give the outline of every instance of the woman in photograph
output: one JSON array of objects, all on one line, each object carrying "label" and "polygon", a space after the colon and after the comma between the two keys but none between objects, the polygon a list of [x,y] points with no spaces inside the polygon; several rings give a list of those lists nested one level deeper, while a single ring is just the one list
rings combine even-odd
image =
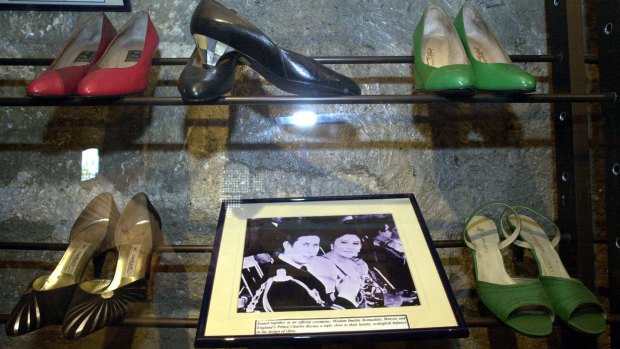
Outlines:
[{"label": "woman in photograph", "polygon": [[317,277],[325,286],[326,292],[330,294],[334,298],[338,296],[338,289],[340,284],[345,281],[355,281],[359,283],[359,290],[355,298],[350,300],[356,304],[358,308],[377,307],[382,307],[384,304],[384,297],[385,289],[378,284],[373,277],[366,262],[359,257],[363,242],[361,236],[354,227],[346,227],[346,229],[336,229],[340,232],[333,234],[331,239],[327,240],[330,242],[330,250],[324,254],[316,257],[309,261],[307,265],[308,271]]}]

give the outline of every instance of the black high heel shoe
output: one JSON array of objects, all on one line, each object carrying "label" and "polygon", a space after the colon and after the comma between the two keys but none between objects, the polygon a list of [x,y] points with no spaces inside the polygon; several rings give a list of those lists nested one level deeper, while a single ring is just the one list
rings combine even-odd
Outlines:
[{"label": "black high heel shoe", "polygon": [[231,52],[219,58],[215,67],[207,67],[203,60],[197,47],[180,75],[178,82],[178,89],[183,99],[192,102],[206,101],[218,98],[229,92],[233,88],[235,80],[235,72],[238,62],[239,55],[235,52]]},{"label": "black high heel shoe", "polygon": [[132,198],[123,212],[119,220],[114,234],[118,253],[118,259],[113,280],[91,280],[81,283],[75,291],[63,322],[63,333],[66,339],[75,339],[80,338],[116,322],[124,317],[132,303],[145,299],[149,283],[152,252],[161,233],[161,219],[145,194],[141,192]]},{"label": "black high heel shoe", "polygon": [[48,325],[61,324],[74,292],[84,273],[90,259],[95,261],[95,274],[100,273],[106,251],[114,247],[113,234],[119,216],[119,212],[111,194],[103,193],[94,198],[85,208],[78,217],[72,228],[69,245],[60,261],[52,273],[35,279],[12,311],[5,326],[6,334],[10,336],[23,335]]},{"label": "black high heel shoe", "polygon": [[[241,61],[247,64],[280,89],[297,95],[310,96],[360,95],[360,88],[353,80],[329,69],[312,59],[291,51],[280,48],[261,31],[234,11],[212,0],[202,0],[194,11],[191,22],[191,32],[204,62],[212,69],[218,69],[218,62],[230,52],[238,52]],[[188,85],[181,79],[179,85]]]}]

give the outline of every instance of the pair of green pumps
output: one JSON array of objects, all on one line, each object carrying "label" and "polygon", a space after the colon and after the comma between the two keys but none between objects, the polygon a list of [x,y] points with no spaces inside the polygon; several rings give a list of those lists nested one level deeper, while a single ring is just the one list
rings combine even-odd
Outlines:
[{"label": "pair of green pumps", "polygon": [[453,24],[447,15],[439,6],[433,5],[427,7],[414,32],[414,43],[415,63],[414,72],[416,89],[421,91],[442,92],[466,92],[474,89],[498,91],[505,93],[526,93],[536,90],[536,81],[533,76],[514,65],[494,35],[485,23],[479,13],[471,6],[467,4],[462,7]]},{"label": "pair of green pumps", "polygon": [[[504,323],[520,333],[535,337],[548,336],[552,331],[552,323],[556,315],[573,330],[590,335],[600,335],[606,329],[606,314],[603,307],[594,294],[580,281],[569,276],[554,248],[560,240],[559,229],[552,220],[540,212],[524,206],[510,206],[496,201],[485,204],[472,213],[464,222],[464,241],[473,251],[477,290],[480,299],[491,312]],[[539,275],[538,279],[526,278],[512,278],[506,271],[500,251],[513,244],[530,250],[538,265]],[[498,206],[503,208],[499,221],[499,230],[496,221],[480,213]],[[551,240],[539,222],[554,229],[554,235]],[[505,229],[505,221],[512,232]]]}]

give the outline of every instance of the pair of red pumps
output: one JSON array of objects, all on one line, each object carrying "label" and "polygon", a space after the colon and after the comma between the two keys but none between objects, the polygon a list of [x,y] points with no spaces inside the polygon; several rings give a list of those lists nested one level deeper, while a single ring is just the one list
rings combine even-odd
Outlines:
[{"label": "pair of red pumps", "polygon": [[153,56],[159,43],[159,36],[147,12],[143,11],[135,14],[121,29],[118,33],[106,15],[102,13],[97,13],[88,18],[86,22],[76,29],[54,61],[43,74],[29,84],[27,88],[27,95],[45,97],[57,97],[75,95],[86,97],[106,97],[121,96],[140,92],[146,89]]}]

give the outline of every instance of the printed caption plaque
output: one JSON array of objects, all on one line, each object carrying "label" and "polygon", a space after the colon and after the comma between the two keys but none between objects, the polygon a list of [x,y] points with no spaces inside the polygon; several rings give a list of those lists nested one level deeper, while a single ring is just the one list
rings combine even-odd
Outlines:
[{"label": "printed caption plaque", "polygon": [[417,338],[466,337],[468,332],[413,194],[369,196],[279,199],[255,199],[222,204],[205,290],[195,345],[199,347],[233,347],[270,344],[321,342],[331,343],[355,340],[399,340]]}]

